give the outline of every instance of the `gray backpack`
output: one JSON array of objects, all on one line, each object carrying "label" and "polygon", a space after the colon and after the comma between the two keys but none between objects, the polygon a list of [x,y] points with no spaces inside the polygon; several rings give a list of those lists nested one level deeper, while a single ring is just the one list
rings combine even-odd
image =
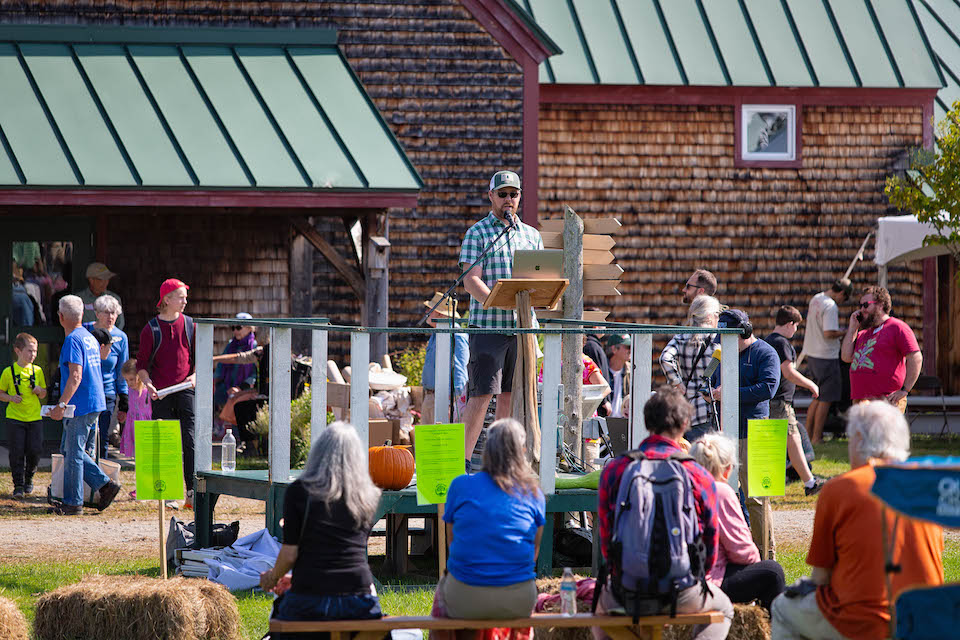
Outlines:
[{"label": "gray backpack", "polygon": [[609,573],[613,596],[636,621],[641,616],[659,614],[669,605],[671,617],[676,614],[677,595],[682,591],[699,584],[707,591],[704,568],[705,550],[694,498],[694,487],[681,461],[693,459],[685,453],[676,453],[665,459],[649,459],[640,450],[624,454],[632,460],[622,473],[618,489],[612,535]]}]

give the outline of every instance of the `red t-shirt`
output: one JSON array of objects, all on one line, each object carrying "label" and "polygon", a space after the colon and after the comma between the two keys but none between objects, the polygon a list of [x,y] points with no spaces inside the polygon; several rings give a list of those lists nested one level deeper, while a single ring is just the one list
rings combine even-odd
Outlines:
[{"label": "red t-shirt", "polygon": [[[885,559],[883,540],[883,504],[869,492],[876,477],[873,466],[865,465],[830,480],[820,492],[816,509],[813,533],[807,560],[808,565],[832,570],[829,583],[817,589],[817,603],[826,620],[845,637],[860,640],[884,639],[889,636],[889,613],[884,571]],[[943,583],[943,536],[941,527],[900,515],[895,541],[892,534],[895,511],[886,508],[888,539],[892,540],[894,562],[901,566],[901,572],[892,574],[891,584],[894,597],[907,587],[939,585]]]},{"label": "red t-shirt", "polygon": [[879,327],[860,331],[855,339],[853,356],[850,369],[851,399],[856,400],[882,397],[902,388],[906,372],[905,357],[909,354],[920,350],[914,333],[903,321],[890,317]]},{"label": "red t-shirt", "polygon": [[161,334],[160,347],[155,356],[152,366],[147,368],[154,345],[152,331],[148,323],[141,332],[137,359],[138,369],[146,369],[155,387],[161,389],[183,382],[193,371],[194,367],[190,344],[186,336],[184,315],[180,314],[175,321],[167,321],[157,318]]}]

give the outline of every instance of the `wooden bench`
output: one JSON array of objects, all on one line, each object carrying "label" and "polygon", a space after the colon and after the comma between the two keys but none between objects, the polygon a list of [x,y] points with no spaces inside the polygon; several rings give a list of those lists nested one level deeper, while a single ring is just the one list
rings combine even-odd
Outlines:
[{"label": "wooden bench", "polygon": [[572,616],[556,614],[534,614],[530,617],[505,620],[474,620],[443,618],[428,616],[388,616],[380,619],[360,620],[292,621],[271,619],[269,625],[270,632],[286,633],[329,632],[332,640],[350,640],[341,634],[355,632],[359,634],[354,640],[380,640],[385,632],[395,629],[453,630],[466,629],[483,629],[496,627],[515,628],[569,628],[598,627],[603,629],[612,640],[636,640],[640,637],[635,632],[638,628],[648,630],[651,640],[661,640],[664,625],[695,625],[722,622],[723,614],[717,610],[703,613],[651,616],[641,617],[637,625],[632,625],[632,618],[625,616],[599,616],[583,613]]}]

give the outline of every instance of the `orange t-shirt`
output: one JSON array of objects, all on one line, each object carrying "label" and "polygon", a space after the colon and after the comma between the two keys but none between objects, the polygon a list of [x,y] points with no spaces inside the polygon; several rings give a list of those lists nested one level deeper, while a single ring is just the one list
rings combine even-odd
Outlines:
[{"label": "orange t-shirt", "polygon": [[[889,632],[889,613],[884,571],[885,561],[882,531],[882,503],[869,492],[876,477],[872,466],[866,465],[836,477],[825,485],[818,498],[811,546],[807,558],[808,565],[832,570],[829,584],[818,587],[817,602],[825,618],[844,636],[861,640],[888,638]],[[903,571],[891,575],[894,596],[912,585],[938,585],[943,583],[943,533],[939,526],[901,516],[894,548],[893,561],[901,565]],[[889,536],[892,529],[895,512],[887,508],[886,519]]]}]

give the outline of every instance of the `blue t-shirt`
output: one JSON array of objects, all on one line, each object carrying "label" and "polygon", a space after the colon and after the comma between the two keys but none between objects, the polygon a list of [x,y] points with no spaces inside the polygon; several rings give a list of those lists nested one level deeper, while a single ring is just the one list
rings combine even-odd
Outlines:
[{"label": "blue t-shirt", "polygon": [[75,417],[94,412],[102,412],[106,409],[102,377],[99,343],[84,327],[79,327],[66,336],[60,352],[60,360],[61,390],[65,387],[70,376],[69,364],[82,364],[82,378],[79,386],[68,403],[76,406]]},{"label": "blue t-shirt", "polygon": [[[129,348],[128,339],[125,333],[114,326],[110,332],[112,340],[111,348],[108,358],[101,361],[101,367],[104,393],[106,397],[115,397],[119,394],[128,394],[127,384],[121,373],[122,366],[129,358]],[[88,331],[93,328],[94,322],[81,325]]]},{"label": "blue t-shirt", "polygon": [[545,498],[538,490],[535,495],[523,494],[509,494],[500,489],[485,471],[472,475],[457,476],[449,486],[443,520],[453,525],[453,540],[448,561],[448,570],[458,581],[475,586],[504,586],[535,579],[535,538],[537,531],[545,522]]}]

